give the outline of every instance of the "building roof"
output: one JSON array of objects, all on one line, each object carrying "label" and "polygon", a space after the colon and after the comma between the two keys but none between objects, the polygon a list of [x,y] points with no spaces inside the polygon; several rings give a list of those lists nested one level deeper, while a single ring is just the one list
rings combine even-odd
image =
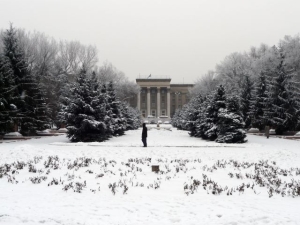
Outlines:
[{"label": "building roof", "polygon": [[171,82],[171,79],[167,78],[147,78],[149,79],[145,78],[138,78],[137,77],[136,82]]},{"label": "building roof", "polygon": [[192,87],[195,85],[193,84],[170,84],[170,87]]}]

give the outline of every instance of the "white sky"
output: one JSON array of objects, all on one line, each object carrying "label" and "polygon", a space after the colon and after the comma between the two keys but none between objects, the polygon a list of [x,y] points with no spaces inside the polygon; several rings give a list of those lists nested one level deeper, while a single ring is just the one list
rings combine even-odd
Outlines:
[{"label": "white sky", "polygon": [[0,0],[0,28],[7,28],[12,21],[15,27],[24,28],[29,31],[37,30],[57,39],[77,40],[84,44],[96,45],[99,51],[99,64],[107,60],[123,72],[132,81],[140,75],[165,76],[172,78],[172,83],[193,83],[200,77],[231,53],[237,51],[241,52],[249,50],[251,46],[258,46],[262,43],[273,45],[286,35],[297,35],[300,30],[300,0],[180,0],[52,0]]}]

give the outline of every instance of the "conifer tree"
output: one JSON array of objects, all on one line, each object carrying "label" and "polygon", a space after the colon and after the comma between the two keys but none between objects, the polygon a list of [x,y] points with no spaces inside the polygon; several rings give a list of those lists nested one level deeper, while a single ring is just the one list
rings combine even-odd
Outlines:
[{"label": "conifer tree", "polygon": [[16,95],[17,97],[16,85],[15,85],[13,72],[10,66],[10,62],[9,62],[8,58],[3,55],[0,55],[0,132],[3,133],[14,131],[11,129],[13,129],[14,117],[16,113]]},{"label": "conifer tree", "polygon": [[205,124],[204,122],[206,118],[206,112],[212,100],[212,96],[211,95],[207,95],[203,100],[203,101],[200,105],[198,111],[197,117],[193,127],[194,127],[195,131],[194,132],[194,136],[197,137],[206,138],[205,133],[207,130],[206,122]]},{"label": "conifer tree", "polygon": [[245,128],[249,128],[251,124],[250,110],[251,104],[252,94],[253,84],[250,79],[249,76],[245,76],[245,78],[242,85],[241,96],[240,101],[241,99],[241,110],[243,118],[243,119],[245,122]]},{"label": "conifer tree", "polygon": [[122,114],[126,120],[126,130],[134,130],[139,128],[141,124],[141,122],[140,113],[138,109],[135,109],[129,106],[128,103],[124,102],[121,102],[121,110]]},{"label": "conifer tree", "polygon": [[95,110],[95,120],[96,120],[104,124],[105,130],[105,134],[102,134],[104,140],[111,138],[113,131],[112,133],[112,128],[111,119],[109,115],[111,114],[110,106],[108,103],[108,94],[107,96],[105,85],[104,86],[103,93],[100,89],[100,85],[97,79],[96,74],[97,73],[93,72],[91,78],[91,90],[93,90],[93,99],[91,104],[92,106]]},{"label": "conifer tree", "polygon": [[218,131],[218,138],[217,136],[216,142],[221,143],[242,143],[246,142],[245,137],[246,139],[246,133],[244,129],[245,125],[245,124],[242,117],[242,113],[240,109],[239,102],[237,97],[232,97],[227,99],[226,104],[226,108],[220,108],[219,111],[218,116],[219,118],[217,123]]},{"label": "conifer tree", "polygon": [[264,114],[265,103],[267,100],[267,84],[266,79],[265,72],[262,71],[259,76],[254,89],[254,94],[252,97],[250,107],[250,111],[251,121],[252,127],[257,128],[260,130],[263,130],[265,126],[265,122],[263,118]]},{"label": "conifer tree", "polygon": [[102,103],[102,99],[99,98],[100,94],[97,86],[95,86],[87,76],[87,71],[83,68],[82,68],[71,91],[71,96],[69,105],[65,109],[64,116],[67,123],[67,135],[70,140],[74,142],[83,141],[83,142],[94,141],[103,141],[107,139],[106,129],[106,125],[103,118],[101,118],[106,110]]},{"label": "conifer tree", "polygon": [[176,110],[171,120],[171,122],[172,126],[177,128],[180,129],[179,126],[180,128],[179,122],[180,114],[181,110],[180,109],[176,109]]},{"label": "conifer tree", "polygon": [[50,128],[50,122],[47,116],[47,112],[45,100],[43,96],[39,86],[36,81],[34,77],[28,74],[22,79],[22,85],[24,89],[22,98],[24,98],[23,116],[21,120],[21,131],[23,134],[30,135],[35,134],[36,131],[46,130],[44,129]]},{"label": "conifer tree", "polygon": [[48,65],[41,65],[42,68],[39,70],[40,74],[36,77],[40,87],[40,89],[44,98],[46,105],[45,105],[47,117],[48,117],[52,124],[58,124],[58,115],[60,108],[60,101],[58,100],[60,97],[62,86],[64,83],[59,77],[55,76],[47,66]]},{"label": "conifer tree", "polygon": [[4,56],[9,59],[10,67],[14,75],[14,79],[17,90],[17,95],[15,99],[16,105],[17,110],[16,111],[15,124],[18,121],[21,125],[21,134],[35,134],[35,130],[42,130],[49,127],[49,122],[46,115],[45,102],[36,80],[28,70],[28,65],[25,59],[24,53],[22,51],[19,47],[15,29],[10,24],[10,28],[5,32],[3,37],[4,51]]},{"label": "conifer tree", "polygon": [[220,109],[226,107],[225,104],[226,99],[224,87],[220,85],[212,98],[210,102],[208,98],[209,102],[206,109],[203,117],[204,117],[199,126],[199,128],[198,132],[201,136],[202,138],[207,139],[214,140],[217,138],[218,130],[217,124],[219,119],[218,114]]},{"label": "conifer tree", "polygon": [[191,99],[192,100],[188,103],[189,107],[188,114],[189,128],[189,135],[192,136],[196,136],[197,124],[200,122],[199,119],[201,115],[201,107],[204,100],[201,94],[198,94],[195,98]]},{"label": "conifer tree", "polygon": [[60,80],[60,82],[64,83],[64,85],[60,88],[58,100],[59,104],[58,107],[58,111],[56,119],[56,125],[60,128],[64,128],[64,127],[67,123],[65,115],[66,110],[72,98],[71,90],[74,86],[74,85],[68,82],[66,78],[66,76],[62,76]]},{"label": "conifer tree", "polygon": [[101,90],[101,94],[100,94],[103,105],[105,109],[104,120],[105,125],[106,123],[106,129],[107,127],[106,134],[110,137],[112,137],[114,133],[114,129],[112,117],[112,111],[111,106],[108,101],[109,99],[108,92],[107,94],[107,89],[105,84],[102,84]]},{"label": "conifer tree", "polygon": [[120,106],[120,102],[116,97],[115,91],[113,86],[113,82],[109,82],[108,88],[107,91],[108,99],[108,103],[110,107],[111,113],[111,115],[107,115],[111,118],[111,124],[113,128],[113,135],[115,136],[119,135],[123,135],[125,130],[126,130],[126,120],[122,114]]},{"label": "conifer tree", "polygon": [[189,128],[190,123],[189,122],[189,116],[190,110],[189,105],[185,104],[181,109],[177,109],[172,119],[174,125],[175,123],[177,128],[177,129],[182,130],[188,130]]},{"label": "conifer tree", "polygon": [[293,80],[294,73],[291,71],[286,71],[284,64],[284,57],[282,53],[280,53],[281,60],[279,64],[273,74],[270,84],[270,89],[267,101],[271,103],[272,109],[267,111],[266,115],[271,124],[275,129],[276,134],[281,134],[288,130],[295,130],[295,129],[299,123],[299,88],[297,88],[296,84]]}]

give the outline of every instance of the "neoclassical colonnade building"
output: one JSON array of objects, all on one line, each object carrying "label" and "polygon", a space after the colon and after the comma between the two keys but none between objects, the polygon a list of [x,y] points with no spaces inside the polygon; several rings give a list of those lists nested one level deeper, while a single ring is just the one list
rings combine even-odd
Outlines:
[{"label": "neoclassical colonnade building", "polygon": [[171,78],[148,78],[137,78],[136,81],[140,88],[140,91],[130,102],[131,105],[138,108],[141,112],[143,118],[149,117],[162,118],[171,118],[174,114],[176,110],[181,108],[185,104],[189,101],[189,89],[193,87],[193,84],[171,84]]}]

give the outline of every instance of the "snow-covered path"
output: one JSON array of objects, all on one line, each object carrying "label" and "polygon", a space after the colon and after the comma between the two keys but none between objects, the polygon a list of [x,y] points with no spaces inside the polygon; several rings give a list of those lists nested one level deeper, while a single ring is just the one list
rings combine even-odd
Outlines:
[{"label": "snow-covered path", "polygon": [[[4,176],[0,180],[0,224],[159,224],[300,224],[300,197],[284,196],[275,193],[270,199],[267,187],[256,185],[253,189],[245,187],[243,191],[234,191],[231,195],[227,195],[228,190],[218,194],[213,194],[211,189],[204,190],[203,183],[212,180],[222,187],[235,188],[240,187],[244,184],[253,184],[254,180],[245,177],[247,173],[253,173],[254,167],[251,163],[267,162],[261,168],[279,167],[281,170],[300,167],[300,142],[275,138],[267,139],[263,137],[248,135],[248,143],[241,145],[224,145],[189,137],[187,132],[174,129],[169,130],[167,125],[158,130],[153,127],[148,133],[148,148],[143,148],[141,140],[141,130],[126,132],[126,135],[101,143],[70,143],[65,136],[40,138],[26,141],[0,144],[0,166],[23,160],[26,164],[25,168],[13,172],[13,168]],[[290,174],[283,176],[278,175],[281,180],[289,182],[293,179],[299,182],[300,178],[296,170],[291,170]],[[194,180],[202,181],[200,186],[194,185],[195,189],[193,194],[189,189],[184,189],[186,183],[190,187]],[[151,172],[151,165],[159,165],[162,172],[158,174]],[[249,167],[245,168],[235,164],[249,161]],[[42,177],[47,177],[34,185],[32,179]],[[243,178],[230,178],[229,173],[241,175]],[[51,161],[46,168],[50,156],[57,156],[56,161]],[[61,190],[72,182],[73,186],[66,191]],[[87,161],[87,165],[79,164],[88,158],[95,161]],[[216,166],[218,161],[224,163],[225,167]],[[116,182],[115,195],[112,187]],[[203,174],[210,179],[203,180]],[[82,190],[75,183],[83,185]],[[38,170],[33,173],[32,168]]]}]

